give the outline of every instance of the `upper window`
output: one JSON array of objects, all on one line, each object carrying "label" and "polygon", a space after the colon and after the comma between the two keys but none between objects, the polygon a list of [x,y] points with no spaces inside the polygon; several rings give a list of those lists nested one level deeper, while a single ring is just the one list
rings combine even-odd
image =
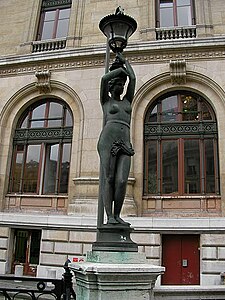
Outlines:
[{"label": "upper window", "polygon": [[37,40],[42,40],[59,38],[63,38],[67,36],[68,32],[70,13],[72,0],[55,1],[49,0],[43,0],[42,5],[41,17],[40,18]]},{"label": "upper window", "polygon": [[145,171],[144,184],[144,191],[145,195],[155,195],[176,194],[180,195],[191,194],[219,194],[219,177],[218,162],[217,139],[217,126],[214,112],[209,104],[201,97],[194,93],[181,91],[168,94],[161,97],[149,108],[145,118],[144,136],[145,146],[145,162],[144,167]]},{"label": "upper window", "polygon": [[43,100],[29,107],[18,122],[14,138],[14,147],[11,171],[10,176],[9,192],[16,193],[53,194],[67,193],[70,163],[70,156],[72,136],[72,128],[73,122],[71,112],[64,102],[51,99],[47,100]]},{"label": "upper window", "polygon": [[187,26],[194,25],[195,23],[194,14],[193,1],[191,0],[157,0],[157,10],[156,27],[166,27],[183,26]]}]

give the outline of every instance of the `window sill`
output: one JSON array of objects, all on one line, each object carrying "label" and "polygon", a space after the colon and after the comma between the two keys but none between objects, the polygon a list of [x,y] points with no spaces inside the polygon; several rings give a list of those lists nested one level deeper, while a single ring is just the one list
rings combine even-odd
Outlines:
[{"label": "window sill", "polygon": [[143,199],[193,199],[194,198],[207,199],[205,198],[210,199],[210,198],[212,199],[216,198],[220,199],[222,197],[219,195],[212,195],[214,194],[204,195],[197,194],[189,195],[185,195],[171,194],[169,195],[145,195],[144,194]]},{"label": "window sill", "polygon": [[36,211],[36,210],[45,212],[47,211],[51,211],[59,213],[65,213],[67,209],[68,205],[68,196],[66,195],[46,195],[22,194],[18,194],[14,193],[16,194],[7,194],[5,198],[5,211],[24,211],[31,210]]},{"label": "window sill", "polygon": [[215,216],[221,216],[221,196],[217,195],[181,195],[183,196],[175,195],[171,195],[149,196],[142,196],[143,202],[143,216],[151,216],[151,214],[155,215],[166,216],[174,216],[183,215],[204,217],[210,215],[208,214],[212,214]]}]

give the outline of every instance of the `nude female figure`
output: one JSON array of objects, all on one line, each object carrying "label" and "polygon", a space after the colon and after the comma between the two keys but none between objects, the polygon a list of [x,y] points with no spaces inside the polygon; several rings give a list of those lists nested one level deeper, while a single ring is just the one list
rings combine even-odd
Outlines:
[{"label": "nude female figure", "polygon": [[[120,65],[103,76],[101,82],[101,90],[100,99],[103,111],[104,119],[104,124],[98,143],[98,150],[100,158],[101,171],[100,172],[100,191],[102,199],[107,216],[107,224],[117,224],[130,225],[127,223],[120,218],[120,215],[125,196],[127,183],[130,169],[131,158],[134,154],[134,151],[130,142],[130,132],[131,110],[132,112],[131,104],[134,96],[135,84],[136,80],[134,72],[131,66],[127,60],[125,60],[121,53],[117,53],[116,59],[119,64]],[[121,98],[127,78],[129,81],[125,95]]]}]

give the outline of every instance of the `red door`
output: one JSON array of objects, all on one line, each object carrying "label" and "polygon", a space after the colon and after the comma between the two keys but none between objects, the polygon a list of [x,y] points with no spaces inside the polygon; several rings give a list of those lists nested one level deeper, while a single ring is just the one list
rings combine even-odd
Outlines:
[{"label": "red door", "polygon": [[199,244],[199,235],[163,235],[162,240],[162,264],[166,269],[165,273],[162,277],[162,284],[169,285],[196,285],[200,284],[200,267]]}]

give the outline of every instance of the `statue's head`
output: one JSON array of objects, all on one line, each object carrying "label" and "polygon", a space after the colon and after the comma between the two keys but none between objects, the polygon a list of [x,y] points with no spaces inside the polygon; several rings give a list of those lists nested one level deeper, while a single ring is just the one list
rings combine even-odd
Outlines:
[{"label": "statue's head", "polygon": [[121,74],[121,76],[116,77],[110,80],[108,83],[109,92],[111,92],[113,89],[115,85],[122,85],[123,88],[125,84],[127,79],[127,75],[123,74]]}]

